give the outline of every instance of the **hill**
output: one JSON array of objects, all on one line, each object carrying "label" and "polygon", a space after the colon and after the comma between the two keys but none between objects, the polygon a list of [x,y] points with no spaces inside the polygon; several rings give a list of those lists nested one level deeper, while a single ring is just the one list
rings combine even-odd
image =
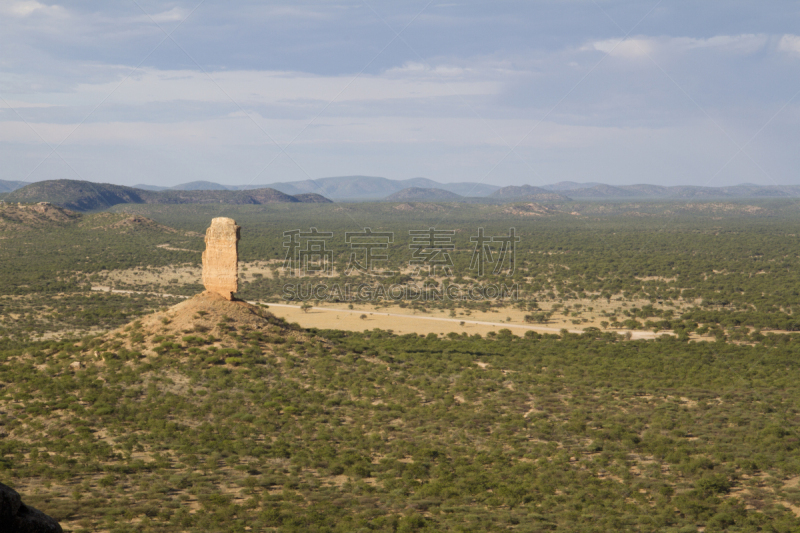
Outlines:
[{"label": "hill", "polygon": [[[150,185],[136,185],[137,189],[151,191],[175,190],[188,191],[203,190],[226,191],[241,191],[268,188],[276,189],[288,195],[317,194],[327,198],[346,200],[379,200],[408,188],[438,189],[470,198],[481,198],[485,197],[526,201],[564,201],[571,197],[590,200],[634,198],[649,199],[716,199],[739,198],[783,198],[800,196],[800,186],[788,185],[763,186],[749,183],[734,186],[714,187],[688,186],[665,186],[649,184],[619,185],[615,186],[594,182],[581,183],[572,181],[564,181],[539,187],[527,185],[520,186],[529,193],[523,197],[516,197],[514,192],[521,189],[509,189],[498,196],[494,195],[502,188],[495,185],[473,182],[441,183],[425,178],[402,180],[365,176],[342,176],[292,182],[283,182],[255,185],[226,185],[205,181],[188,182],[169,188]],[[561,193],[562,197],[537,196],[546,193]],[[5,182],[24,186],[24,182]],[[0,194],[4,192],[0,181]]]},{"label": "hill", "polygon": [[303,193],[294,195],[296,199],[303,203],[333,203],[331,200],[319,194],[311,193]]},{"label": "hill", "polygon": [[38,202],[49,202],[55,205],[78,211],[89,211],[106,209],[114,205],[124,203],[146,203],[146,199],[151,193],[150,192],[123,186],[72,180],[51,180],[32,183],[12,192],[6,197],[6,201],[13,202],[33,203]]},{"label": "hill", "polygon": [[[162,336],[213,333],[216,327],[223,331],[232,329],[247,328],[253,330],[267,330],[287,336],[305,337],[291,330],[285,322],[262,308],[240,300],[230,301],[217,294],[210,292],[202,292],[164,311],[156,312],[141,319],[139,327],[143,333]],[[238,345],[237,339],[221,334],[219,340],[214,343],[217,349],[234,348]],[[112,339],[125,328],[107,334],[107,338]]]},{"label": "hill", "polygon": [[409,188],[418,188],[439,189],[464,196],[479,197],[487,196],[498,189],[498,186],[473,182],[440,183],[426,178],[415,178],[404,180],[394,180],[380,177],[358,176],[344,176],[294,182],[269,184],[268,186],[290,194],[296,194],[300,192],[315,192],[333,199],[350,199],[354,200],[381,199],[390,194]]},{"label": "hill", "polygon": [[174,190],[221,190],[240,191],[267,188],[272,188],[289,195],[316,194],[335,199],[351,199],[355,200],[374,199],[381,199],[390,194],[412,187],[440,189],[464,196],[481,197],[486,196],[500,188],[493,185],[469,182],[441,183],[425,178],[415,178],[404,180],[394,180],[380,177],[360,176],[343,176],[291,182],[281,182],[268,184],[226,185],[205,181],[194,181],[167,188],[150,185],[136,185],[136,188],[153,191]]},{"label": "hill", "polygon": [[252,306],[201,295],[157,314],[146,316],[106,335],[29,344],[3,343],[2,470],[30,504],[60,521],[66,530],[157,531],[373,531],[378,532],[539,531],[699,531],[796,531],[800,521],[792,511],[796,501],[798,365],[791,343],[753,346],[728,343],[687,343],[672,339],[625,342],[612,333],[513,336],[505,329],[491,337],[394,335],[389,332],[302,331]]},{"label": "hill", "polygon": [[180,191],[172,190],[153,192],[149,193],[141,203],[156,204],[229,204],[233,205],[283,203],[301,203],[301,199],[270,188],[245,191],[211,190],[192,190]]},{"label": "hill", "polygon": [[10,192],[28,185],[28,182],[18,181],[12,181],[0,180],[0,193]]},{"label": "hill", "polygon": [[518,202],[562,202],[571,200],[569,197],[561,194],[538,187],[534,187],[529,185],[511,186],[501,188],[490,195],[490,198]]},{"label": "hill", "polygon": [[429,188],[411,187],[394,193],[385,198],[386,201],[394,202],[417,201],[458,201],[464,198],[460,195],[446,190],[435,188]]},{"label": "hill", "polygon": [[637,196],[636,192],[631,191],[621,187],[617,187],[602,184],[587,188],[573,189],[568,192],[572,198],[627,198]]},{"label": "hill", "polygon": [[578,189],[582,189],[594,187],[603,184],[596,182],[592,182],[582,183],[571,181],[563,181],[554,184],[550,184],[542,186],[543,189],[553,191],[559,192],[570,191]]},{"label": "hill", "polygon": [[45,202],[78,211],[94,211],[106,209],[118,204],[231,204],[235,205],[281,203],[325,203],[331,201],[319,195],[305,195],[295,197],[270,188],[242,191],[214,190],[175,190],[151,191],[116,185],[70,180],[53,180],[33,183],[10,193],[5,197],[5,201],[26,203]]},{"label": "hill", "polygon": [[[217,183],[205,181],[193,181],[195,182],[190,182],[171,187],[170,190],[238,190],[238,187],[228,187]],[[261,188],[260,186],[255,188]]]},{"label": "hill", "polygon": [[268,186],[291,194],[308,193],[316,193],[334,199],[381,199],[390,194],[409,187],[435,187],[440,184],[424,178],[416,178],[408,180],[392,180],[380,177],[360,176],[344,176],[284,183],[273,183]]}]

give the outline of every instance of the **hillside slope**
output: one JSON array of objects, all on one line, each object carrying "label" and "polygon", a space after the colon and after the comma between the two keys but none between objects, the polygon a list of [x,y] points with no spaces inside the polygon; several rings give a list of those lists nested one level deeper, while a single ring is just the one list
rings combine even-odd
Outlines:
[{"label": "hillside slope", "polygon": [[33,505],[62,522],[66,530],[187,532],[296,531],[311,532],[620,531],[797,531],[800,521],[791,510],[797,498],[797,405],[800,378],[795,349],[787,342],[768,347],[715,343],[683,343],[675,339],[624,342],[612,333],[515,337],[504,329],[493,337],[394,335],[388,332],[300,331],[255,307],[200,296],[103,336],[26,345],[5,344],[0,375],[4,386],[2,470]]},{"label": "hillside slope", "polygon": [[425,178],[415,178],[403,180],[394,180],[380,177],[362,176],[342,176],[292,182],[285,182],[273,183],[265,186],[280,190],[288,194],[315,193],[334,199],[355,199],[364,200],[371,199],[376,200],[383,199],[388,195],[409,188],[434,188],[465,196],[481,197],[486,196],[500,188],[496,186],[479,183],[466,182],[450,183],[441,183]]},{"label": "hillside slope", "polygon": [[516,202],[516,201],[553,202],[571,201],[569,197],[562,194],[541,188],[527,185],[521,186],[510,186],[501,188],[490,195],[491,198]]},{"label": "hillside slope", "polygon": [[460,195],[446,190],[435,188],[410,187],[394,193],[386,197],[385,200],[393,202],[416,201],[458,201],[464,198]]},{"label": "hillside slope", "polygon": [[603,184],[588,188],[575,189],[569,190],[569,195],[573,198],[627,198],[637,196],[636,192],[628,190],[623,187],[616,187]]},{"label": "hillside slope", "polygon": [[174,190],[152,191],[109,184],[70,180],[53,180],[33,183],[10,193],[4,198],[8,202],[21,202],[25,203],[46,202],[77,211],[94,211],[107,209],[118,204],[230,204],[234,205],[282,203],[329,203],[328,199],[319,195],[305,195],[295,197],[270,188],[242,191],[216,190]]},{"label": "hillside slope", "polygon": [[55,205],[78,211],[89,211],[106,209],[114,205],[124,203],[145,203],[151,192],[118,185],[95,183],[86,181],[68,180],[49,180],[33,183],[14,191],[6,197],[6,201],[27,203],[42,202],[49,202]]},{"label": "hillside slope", "polygon": [[14,181],[0,180],[0,193],[10,192],[28,185],[28,182],[18,181]]}]

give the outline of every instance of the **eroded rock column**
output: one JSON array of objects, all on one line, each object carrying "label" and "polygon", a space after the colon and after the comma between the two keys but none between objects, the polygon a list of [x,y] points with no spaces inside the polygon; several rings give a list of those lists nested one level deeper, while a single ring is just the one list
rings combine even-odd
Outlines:
[{"label": "eroded rock column", "polygon": [[232,218],[219,217],[212,219],[211,226],[207,229],[205,239],[206,249],[202,255],[203,272],[202,277],[204,286],[207,291],[219,294],[229,300],[233,300],[233,293],[238,290],[238,243],[240,236],[240,228]]}]

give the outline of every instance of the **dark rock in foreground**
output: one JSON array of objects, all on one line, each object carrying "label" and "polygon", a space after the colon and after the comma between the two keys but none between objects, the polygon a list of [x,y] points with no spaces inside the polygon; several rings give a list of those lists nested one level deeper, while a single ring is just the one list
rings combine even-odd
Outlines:
[{"label": "dark rock in foreground", "polygon": [[63,533],[62,529],[56,520],[36,509],[22,503],[20,496],[15,490],[0,482],[0,533]]}]

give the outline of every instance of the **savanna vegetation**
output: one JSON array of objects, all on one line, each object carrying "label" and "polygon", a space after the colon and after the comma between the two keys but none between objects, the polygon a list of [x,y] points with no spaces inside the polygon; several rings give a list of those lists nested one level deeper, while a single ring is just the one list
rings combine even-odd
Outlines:
[{"label": "savanna vegetation", "polygon": [[2,345],[3,458],[1,476],[26,494],[29,501],[80,531],[236,531],[277,529],[283,531],[610,531],[614,530],[671,531],[795,531],[800,523],[790,509],[800,505],[798,417],[800,371],[793,337],[774,335],[751,347],[725,343],[688,343],[665,337],[657,341],[622,341],[615,333],[513,337],[508,330],[490,338],[395,336],[387,332],[311,331],[302,338],[279,334],[279,325],[261,332],[221,322],[201,335],[167,336],[140,331],[135,323],[116,336],[21,344],[6,340]]},{"label": "savanna vegetation", "polygon": [[[518,215],[493,205],[379,204],[236,206],[124,206],[126,212],[83,215],[45,224],[0,216],[0,479],[24,495],[25,501],[59,519],[68,531],[705,531],[800,531],[800,372],[796,324],[799,222],[792,202],[768,201],[756,204],[574,204],[540,216]],[[199,266],[203,230],[212,216],[233,216],[242,227],[241,260],[274,263],[267,275],[245,275],[240,296],[275,302],[289,276],[279,268],[285,253],[283,231],[313,226],[333,233],[334,281],[345,267],[351,251],[343,233],[367,228],[396,232],[384,274],[337,279],[429,285],[517,282],[519,302],[488,302],[489,307],[522,306],[533,323],[545,323],[557,314],[579,321],[600,311],[606,325],[577,334],[513,336],[507,329],[491,335],[396,335],[389,331],[304,330],[271,317],[261,328],[195,313],[188,326],[177,331],[167,318],[155,329],[143,326],[147,314],[180,301],[162,294],[188,295],[201,289],[194,279],[163,285],[116,281],[116,288],[154,293],[108,294],[89,290],[120,270],[175,270]],[[453,277],[408,274],[409,228],[456,229]],[[505,234],[512,225],[521,237],[513,276],[470,276],[473,228],[484,227],[487,235]],[[667,334],[650,341],[627,340],[613,328],[656,330]],[[452,305],[460,313],[472,310],[465,303],[431,302],[430,306]]]}]

